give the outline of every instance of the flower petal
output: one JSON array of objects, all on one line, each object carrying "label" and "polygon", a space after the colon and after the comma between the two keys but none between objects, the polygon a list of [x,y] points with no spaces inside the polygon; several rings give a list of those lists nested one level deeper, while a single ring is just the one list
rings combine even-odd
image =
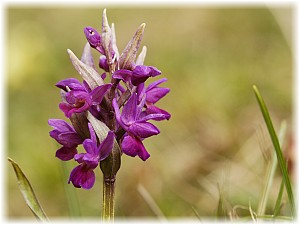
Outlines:
[{"label": "flower petal", "polygon": [[67,132],[71,131],[75,132],[75,129],[74,131],[73,127],[63,120],[59,119],[49,119],[48,122],[49,125],[52,126],[52,127],[60,132]]},{"label": "flower petal", "polygon": [[131,81],[130,80],[132,75],[132,71],[125,69],[121,69],[116,71],[115,71],[112,76],[113,78],[123,80],[125,82]]},{"label": "flower petal", "polygon": [[64,146],[62,147],[56,151],[56,157],[64,161],[67,161],[73,159],[76,154],[77,154],[77,150],[76,147],[73,148],[69,148]]},{"label": "flower petal", "polygon": [[167,78],[164,78],[160,79],[150,84],[149,85],[146,89],[146,91],[152,90],[151,89],[156,87],[162,83],[166,82],[167,80]]},{"label": "flower petal", "polygon": [[84,90],[84,88],[78,80],[74,78],[68,78],[63,80],[62,80],[58,82],[55,86],[67,92],[68,91],[66,87],[68,86],[71,90],[75,89],[76,90]]},{"label": "flower petal", "polygon": [[[104,70],[104,71],[109,72],[109,68],[106,57],[107,56],[101,55],[99,59],[99,67]],[[104,80],[103,76],[102,79]]]},{"label": "flower petal", "polygon": [[135,121],[137,112],[136,110],[137,106],[137,94],[135,93],[134,92],[130,98],[129,98],[128,102],[124,105],[121,117],[122,121],[127,125]]},{"label": "flower petal", "polygon": [[139,65],[138,66],[137,65],[133,71],[131,79],[132,84],[136,86],[144,82],[149,78],[151,73],[151,69],[147,66]]},{"label": "flower petal", "polygon": [[71,104],[76,104],[86,102],[91,103],[91,99],[89,94],[85,91],[81,91],[73,90],[67,93],[66,94],[66,101]]},{"label": "flower petal", "polygon": [[110,131],[109,131],[107,136],[100,145],[99,147],[100,151],[99,154],[100,152],[100,161],[101,161],[108,157],[108,156],[112,150],[114,142],[114,138],[115,138],[114,132]]},{"label": "flower petal", "polygon": [[155,135],[159,134],[160,132],[158,128],[152,124],[148,122],[135,122],[129,127],[128,132],[129,132],[136,136],[142,138],[146,138]]},{"label": "flower petal", "polygon": [[155,118],[151,118],[154,120],[159,121],[165,119],[169,120],[171,116],[171,114],[164,110],[159,108],[159,107],[156,106],[151,104],[152,105],[147,105],[147,106],[146,110],[147,114],[164,114],[165,116],[165,118],[159,118],[161,117]]},{"label": "flower petal", "polygon": [[57,139],[58,143],[59,143],[66,147],[71,147],[76,146],[82,143],[83,141],[82,139],[77,133],[73,132],[66,132],[68,133],[63,133],[59,134]]},{"label": "flower petal", "polygon": [[72,111],[73,108],[70,104],[63,102],[59,104],[59,107],[64,113],[67,118],[70,118],[73,112]]},{"label": "flower petal", "polygon": [[150,70],[151,70],[150,75],[152,77],[153,77],[157,76],[161,74],[161,71],[156,68],[157,67],[149,66]]},{"label": "flower petal", "polygon": [[83,143],[83,146],[87,153],[89,153],[93,155],[96,155],[96,157],[99,153],[99,147],[98,149],[97,144],[90,139],[86,139]]},{"label": "flower petal", "polygon": [[97,143],[97,140],[95,132],[91,124],[92,123],[88,123],[88,126],[90,134],[90,138],[93,142]]},{"label": "flower petal", "polygon": [[105,94],[110,88],[113,85],[111,84],[104,84],[106,85],[99,86],[94,89],[90,94],[92,100],[92,104],[95,105],[100,104]]},{"label": "flower petal", "polygon": [[169,88],[160,87],[156,87],[151,89],[145,92],[147,93],[146,96],[146,101],[150,103],[155,103],[165,96],[167,94],[171,91],[170,90]]},{"label": "flower petal", "polygon": [[116,98],[114,98],[112,104],[113,107],[115,112],[116,119],[120,126],[121,126],[125,129],[127,129],[127,127],[123,122],[121,119],[121,115],[120,111]]},{"label": "flower petal", "polygon": [[148,159],[150,156],[150,155],[145,148],[142,142],[138,139],[128,135],[124,137],[122,144],[122,151],[127,155],[134,157],[137,155],[144,161]]},{"label": "flower petal", "polygon": [[149,114],[148,114],[144,111],[146,113],[140,114],[140,117],[138,121],[136,122],[144,122],[149,120],[153,120],[160,121],[166,119],[166,115],[161,113]]},{"label": "flower petal", "polygon": [[72,182],[75,187],[80,188],[88,189],[92,188],[95,182],[95,174],[93,170],[89,168],[86,164],[81,164],[73,169],[71,172],[70,177],[68,183]]}]

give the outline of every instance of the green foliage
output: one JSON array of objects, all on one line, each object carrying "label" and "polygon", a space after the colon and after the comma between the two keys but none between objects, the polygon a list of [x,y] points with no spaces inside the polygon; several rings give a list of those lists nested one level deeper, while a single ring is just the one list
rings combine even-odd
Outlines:
[{"label": "green foliage", "polygon": [[33,213],[37,219],[43,222],[45,222],[48,220],[46,215],[43,210],[38,201],[30,183],[25,175],[16,162],[15,162],[10,158],[8,158],[8,160],[11,164],[15,172],[20,190],[26,203]]},{"label": "green foliage", "polygon": [[278,138],[276,134],[275,130],[266,105],[259,91],[255,85],[254,84],[253,88],[262,113],[267,127],[276,153],[277,159],[281,173],[282,173],[283,179],[286,189],[288,196],[291,209],[292,216],[294,217],[295,215],[295,205],[292,187],[288,173],[287,168],[286,162],[285,161],[283,155]]}]

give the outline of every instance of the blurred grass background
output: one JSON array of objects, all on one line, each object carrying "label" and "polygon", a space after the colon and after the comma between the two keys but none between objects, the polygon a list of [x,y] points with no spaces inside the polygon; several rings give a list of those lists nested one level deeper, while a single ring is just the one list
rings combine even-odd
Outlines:
[{"label": "blurred grass background", "polygon": [[[261,6],[209,7],[195,5],[195,7],[178,8],[174,7],[107,7],[108,20],[115,23],[119,52],[123,49],[137,28],[143,22],[147,23],[143,42],[148,48],[145,64],[154,66],[160,69],[169,81],[164,85],[172,89],[170,94],[157,104],[172,114],[171,120],[158,123],[161,134],[144,141],[151,156],[145,163],[138,158],[122,156],[122,165],[117,177],[116,208],[116,216],[120,217],[155,218],[156,216],[138,190],[139,184],[144,187],[167,218],[180,217],[195,217],[192,207],[203,217],[214,217],[216,212],[219,199],[219,185],[230,207],[237,205],[251,206],[255,210],[262,191],[265,173],[265,161],[261,148],[268,148],[270,142],[264,128],[262,117],[252,90],[253,83],[258,86],[266,101],[277,129],[282,119],[286,119],[289,126],[285,152],[293,150],[293,25],[293,7],[289,5],[267,8]],[[59,90],[53,86],[57,81],[70,77],[80,78],[69,60],[66,50],[68,47],[79,57],[86,41],[83,31],[84,26],[92,26],[100,30],[103,6],[87,7],[48,7],[7,5],[6,10],[6,102],[7,106],[6,119],[6,154],[17,162],[29,178],[47,215],[52,218],[69,216],[67,200],[65,192],[73,188],[62,174],[62,163],[54,156],[58,145],[47,135],[51,129],[47,124],[48,118],[64,118],[63,113],[57,108],[60,101]],[[16,179],[12,169],[7,162],[6,170],[7,188],[7,218],[33,218],[18,189]],[[102,178],[99,170],[96,183],[91,191],[76,189],[82,217],[99,217],[102,194]],[[280,184],[280,173],[276,174],[267,211],[273,209]],[[67,161],[69,171],[76,163]],[[288,209],[284,206],[282,215],[289,215]],[[240,214],[246,213],[241,209]]]}]

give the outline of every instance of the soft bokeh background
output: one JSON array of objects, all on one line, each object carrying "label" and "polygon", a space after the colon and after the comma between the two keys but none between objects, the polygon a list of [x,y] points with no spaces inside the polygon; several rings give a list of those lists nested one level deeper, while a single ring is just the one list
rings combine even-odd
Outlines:
[{"label": "soft bokeh background", "polygon": [[[194,210],[202,217],[211,217],[215,216],[221,189],[230,207],[238,205],[248,206],[250,200],[251,206],[255,211],[262,190],[266,166],[263,151],[267,151],[270,144],[257,103],[252,90],[252,85],[256,84],[260,88],[269,108],[277,130],[282,120],[286,120],[288,124],[285,151],[292,155],[293,145],[293,32],[293,6],[270,7],[256,6],[207,7],[194,5],[186,8],[166,7],[141,8],[129,7],[107,7],[108,20],[115,23],[119,52],[123,49],[137,28],[143,22],[147,23],[143,43],[148,49],[145,65],[152,65],[160,69],[168,80],[165,86],[171,88],[171,93],[158,104],[172,114],[171,120],[158,123],[161,134],[144,141],[151,156],[145,163],[138,158],[122,156],[122,165],[117,177],[116,206],[116,215],[120,217],[155,218],[158,213],[153,211],[153,206],[141,193],[142,188],[153,199],[163,215],[169,218],[188,217],[196,218]],[[91,26],[100,29],[103,6],[69,8],[7,5],[6,10],[6,96],[7,100],[6,125],[6,155],[17,161],[30,180],[47,215],[52,218],[68,217],[69,213],[66,191],[73,189],[79,200],[81,216],[95,218],[100,215],[100,206],[102,195],[102,178],[99,169],[96,184],[90,191],[74,189],[72,185],[66,185],[68,179],[62,175],[63,167],[70,171],[75,162],[62,163],[54,156],[58,145],[47,135],[51,129],[47,124],[48,118],[64,118],[58,107],[60,100],[59,90],[54,85],[57,81],[70,77],[80,78],[69,60],[66,50],[68,47],[79,57],[86,41],[83,31],[84,26]],[[6,161],[7,196],[7,218],[33,218],[18,189],[13,170]],[[276,174],[267,211],[273,208],[280,182],[280,173]],[[282,209],[284,215],[290,215],[286,207]],[[239,215],[248,214],[245,210],[238,210]]]}]

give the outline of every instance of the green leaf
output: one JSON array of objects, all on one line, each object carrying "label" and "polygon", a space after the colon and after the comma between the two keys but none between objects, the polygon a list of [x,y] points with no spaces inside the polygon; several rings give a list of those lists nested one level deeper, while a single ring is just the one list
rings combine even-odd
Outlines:
[{"label": "green leaf", "polygon": [[274,129],[273,124],[271,119],[266,105],[259,91],[255,85],[253,87],[255,95],[259,104],[262,113],[267,127],[274,147],[276,154],[279,167],[282,174],[287,193],[291,209],[292,215],[293,216],[295,216],[295,203],[292,189],[291,184],[286,165],[280,145],[278,138]]},{"label": "green leaf", "polygon": [[26,203],[34,214],[37,219],[43,222],[49,221],[48,220],[48,219],[39,203],[37,199],[30,183],[16,162],[15,162],[10,158],[8,158],[8,160],[11,164],[12,165],[16,175],[18,182],[19,188],[24,198]]}]

